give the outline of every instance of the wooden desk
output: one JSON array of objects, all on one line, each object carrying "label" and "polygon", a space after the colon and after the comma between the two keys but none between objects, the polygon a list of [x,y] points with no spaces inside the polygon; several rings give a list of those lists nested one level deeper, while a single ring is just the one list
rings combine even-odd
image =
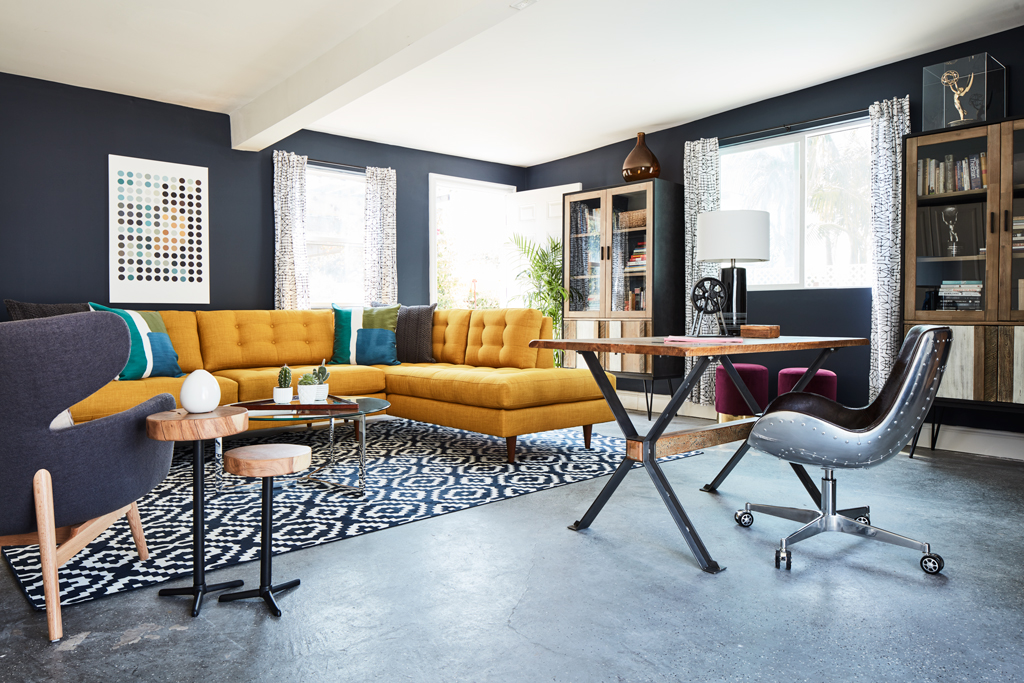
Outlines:
[{"label": "wooden desk", "polygon": [[[721,362],[753,414],[760,414],[766,406],[759,406],[735,369],[730,357],[744,354],[819,349],[819,355],[794,387],[794,392],[804,389],[834,350],[843,347],[868,345],[869,341],[863,338],[809,337],[784,336],[772,339],[745,338],[740,344],[666,344],[661,337],[622,339],[532,340],[530,347],[576,351],[584,358],[627,441],[625,456],[606,485],[582,518],[568,528],[575,530],[588,528],[636,461],[641,462],[651,478],[683,537],[703,571],[717,573],[725,569],[712,559],[657,462],[661,457],[740,440],[745,442],[719,474],[703,491],[715,491],[746,453],[747,447],[745,440],[756,418],[664,434],[665,430],[699,379],[715,359]],[[599,352],[678,356],[695,358],[693,366],[648,434],[639,436],[597,358]],[[801,465],[793,465],[804,486],[820,506],[820,492]]]}]

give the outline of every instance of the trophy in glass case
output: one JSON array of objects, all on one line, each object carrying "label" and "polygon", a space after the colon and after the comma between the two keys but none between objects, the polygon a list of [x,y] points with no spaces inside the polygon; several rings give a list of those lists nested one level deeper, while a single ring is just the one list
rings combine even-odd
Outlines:
[{"label": "trophy in glass case", "polygon": [[1006,67],[987,52],[936,64],[923,69],[922,129],[926,131],[995,120],[1005,117]]},{"label": "trophy in glass case", "polygon": [[943,209],[941,216],[943,221],[949,230],[949,239],[947,247],[948,256],[954,257],[959,255],[959,238],[955,230],[958,217],[958,211],[956,207],[952,206]]}]

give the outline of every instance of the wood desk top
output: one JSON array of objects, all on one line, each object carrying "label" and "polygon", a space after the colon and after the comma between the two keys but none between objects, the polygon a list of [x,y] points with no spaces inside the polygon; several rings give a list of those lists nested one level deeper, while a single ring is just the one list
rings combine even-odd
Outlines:
[{"label": "wood desk top", "polygon": [[689,357],[733,355],[757,353],[832,348],[869,345],[869,340],[864,338],[780,336],[776,338],[743,338],[743,343],[716,344],[712,342],[707,343],[665,344],[662,337],[610,339],[581,339],[573,340],[555,339],[534,340],[528,345],[533,348],[671,356]]},{"label": "wood desk top", "polygon": [[240,433],[248,428],[248,411],[244,408],[229,406],[221,406],[208,413],[188,413],[184,408],[154,414],[147,417],[147,435],[154,440],[169,441],[191,441],[212,439]]}]

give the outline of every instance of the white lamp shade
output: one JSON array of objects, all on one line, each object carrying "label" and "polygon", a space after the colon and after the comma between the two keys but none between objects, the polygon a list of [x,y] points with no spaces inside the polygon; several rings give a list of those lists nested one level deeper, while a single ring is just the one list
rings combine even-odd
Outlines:
[{"label": "white lamp shade", "polygon": [[717,211],[699,214],[697,220],[696,249],[696,257],[698,261],[725,261],[750,262],[767,261],[770,257],[770,218],[768,212],[752,210],[732,210],[728,211]]}]

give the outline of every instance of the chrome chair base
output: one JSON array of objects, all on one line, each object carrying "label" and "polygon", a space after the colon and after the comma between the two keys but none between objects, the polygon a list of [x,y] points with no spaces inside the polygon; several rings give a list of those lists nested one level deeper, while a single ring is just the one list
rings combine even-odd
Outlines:
[{"label": "chrome chair base", "polygon": [[752,526],[754,511],[804,524],[801,528],[780,541],[780,546],[776,553],[776,567],[780,568],[784,561],[786,570],[791,568],[792,555],[789,546],[825,532],[837,532],[860,536],[890,544],[918,550],[924,554],[920,564],[925,573],[934,574],[942,570],[944,562],[940,556],[931,552],[929,544],[915,540],[872,526],[866,516],[853,519],[836,512],[836,483],[832,470],[826,468],[822,481],[822,510],[814,510],[747,503],[744,508],[736,513],[735,520],[740,526],[747,527]]}]

